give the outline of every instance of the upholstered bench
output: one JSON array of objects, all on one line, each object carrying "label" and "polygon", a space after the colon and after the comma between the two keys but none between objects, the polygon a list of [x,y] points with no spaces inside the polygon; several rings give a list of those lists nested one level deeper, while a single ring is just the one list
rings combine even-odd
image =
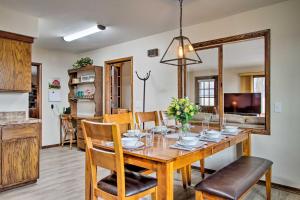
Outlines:
[{"label": "upholstered bench", "polygon": [[253,186],[258,182],[260,178],[264,175],[266,176],[266,199],[271,200],[271,168],[273,163],[270,161],[262,158],[254,157],[248,157],[244,156],[220,170],[215,173],[202,181],[195,186],[196,192],[196,200],[211,199],[216,200],[216,199],[220,200],[225,199],[235,200],[239,199]]}]

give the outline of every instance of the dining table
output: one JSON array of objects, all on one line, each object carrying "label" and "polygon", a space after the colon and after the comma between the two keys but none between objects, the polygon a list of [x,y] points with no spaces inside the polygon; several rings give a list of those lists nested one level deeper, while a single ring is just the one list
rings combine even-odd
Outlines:
[{"label": "dining table", "polygon": [[[174,170],[181,169],[194,163],[200,160],[208,157],[235,145],[239,145],[240,148],[236,148],[238,155],[250,156],[251,152],[251,129],[240,129],[238,134],[234,135],[225,135],[222,140],[217,142],[207,142],[204,146],[190,150],[180,150],[182,149],[171,148],[171,145],[175,144],[178,139],[159,134],[154,134],[153,146],[129,150],[125,149],[123,150],[125,163],[132,164],[152,170],[156,172],[157,184],[157,199],[162,200],[173,200],[174,198],[173,192]],[[86,200],[91,200],[91,175],[88,168],[89,164],[88,156],[86,155],[85,192],[85,196]],[[112,146],[107,145],[107,141],[95,139],[92,141],[94,148],[107,149],[112,149]],[[194,126],[190,132],[199,133],[203,130],[201,126]]]}]

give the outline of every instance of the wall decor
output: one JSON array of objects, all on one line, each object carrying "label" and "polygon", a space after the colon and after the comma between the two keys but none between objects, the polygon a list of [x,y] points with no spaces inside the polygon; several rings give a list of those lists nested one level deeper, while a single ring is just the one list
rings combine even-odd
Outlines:
[{"label": "wall decor", "polygon": [[61,100],[61,83],[59,78],[53,78],[48,81],[48,101],[51,102],[60,102]]}]

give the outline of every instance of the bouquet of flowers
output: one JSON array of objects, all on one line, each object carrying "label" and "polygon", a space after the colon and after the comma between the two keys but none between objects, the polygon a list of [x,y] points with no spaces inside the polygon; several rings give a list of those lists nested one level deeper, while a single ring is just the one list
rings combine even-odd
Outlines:
[{"label": "bouquet of flowers", "polygon": [[179,99],[177,98],[172,98],[171,104],[169,106],[167,110],[167,112],[170,117],[174,117],[176,121],[180,122],[181,124],[182,131],[185,132],[188,130],[189,126],[188,124],[192,117],[200,111],[200,109],[198,106],[191,102],[189,98],[187,97]]}]

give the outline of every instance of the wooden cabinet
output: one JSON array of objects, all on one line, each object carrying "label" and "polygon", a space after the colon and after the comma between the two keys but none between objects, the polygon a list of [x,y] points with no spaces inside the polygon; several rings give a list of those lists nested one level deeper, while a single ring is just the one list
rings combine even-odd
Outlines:
[{"label": "wooden cabinet", "polygon": [[78,149],[85,150],[85,145],[84,138],[81,125],[81,120],[85,119],[90,121],[101,122],[102,122],[102,117],[77,117],[79,116],[75,117],[77,126],[76,129],[77,127],[77,145]]},{"label": "wooden cabinet", "polygon": [[22,40],[27,37],[23,36],[19,36],[15,34],[0,31],[0,91],[12,91],[29,92],[31,89],[31,44],[34,40]]},{"label": "wooden cabinet", "polygon": [[28,124],[6,125],[1,128],[1,164],[1,172],[0,191],[5,190],[9,188],[14,187],[28,183],[34,182],[38,179],[39,175],[39,166],[40,128],[40,123],[34,123],[32,124]]}]

